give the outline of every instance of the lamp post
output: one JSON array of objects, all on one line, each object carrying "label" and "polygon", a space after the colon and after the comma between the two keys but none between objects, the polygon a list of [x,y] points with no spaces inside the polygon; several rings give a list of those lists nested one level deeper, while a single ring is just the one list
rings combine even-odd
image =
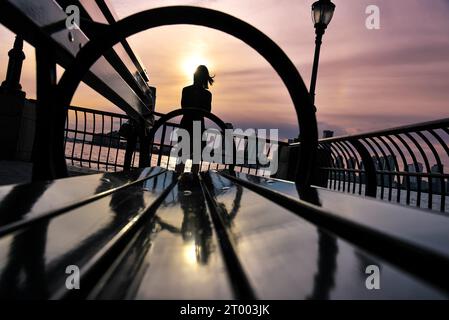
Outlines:
[{"label": "lamp post", "polygon": [[329,0],[320,0],[313,3],[312,8],[312,20],[313,20],[316,33],[314,61],[313,66],[311,82],[310,89],[311,98],[313,103],[315,102],[315,92],[319,60],[320,50],[323,36],[327,27],[331,20],[335,9],[335,5]]}]

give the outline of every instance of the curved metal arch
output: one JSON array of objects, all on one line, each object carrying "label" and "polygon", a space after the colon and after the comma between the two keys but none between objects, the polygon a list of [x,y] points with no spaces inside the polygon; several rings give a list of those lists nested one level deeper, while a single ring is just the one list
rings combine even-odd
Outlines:
[{"label": "curved metal arch", "polygon": [[[431,170],[429,160],[428,162],[427,156],[423,149],[421,145],[414,136],[410,133],[407,132],[403,134],[415,145],[415,146],[419,152],[424,162],[424,165],[428,174],[431,174]],[[429,190],[428,194],[428,198],[427,203],[428,201],[428,207],[432,200],[432,186],[430,183],[428,186]],[[420,178],[418,181],[419,188],[418,192],[422,194],[422,183]]]},{"label": "curved metal arch", "polygon": [[[401,149],[396,141],[390,135],[386,135],[385,138],[393,145],[395,149],[398,153],[401,158],[403,166],[403,171],[407,173],[408,173],[408,166],[406,158],[403,151]],[[403,184],[405,180],[406,188],[406,204],[409,205],[410,203],[410,189],[411,189],[409,177],[405,175],[403,179],[402,178],[402,182]],[[398,196],[398,203],[400,203],[401,197],[401,186],[398,186],[397,190]],[[400,171],[399,162],[397,162],[397,167],[399,173]],[[401,179],[399,178],[398,182],[401,183]],[[398,137],[394,136],[392,136],[396,138]]]},{"label": "curved metal arch", "polygon": [[448,157],[449,157],[449,148],[438,133],[433,129],[431,129],[427,131],[433,135],[437,140],[441,146],[445,151]]},{"label": "curved metal arch", "polygon": [[[381,144],[385,146],[392,157],[393,157],[394,165],[396,169],[397,170],[392,170],[398,172],[396,175],[397,180],[397,184],[400,184],[401,178],[400,174],[399,173],[400,169],[399,168],[399,164],[397,160],[396,155],[391,147],[388,143],[384,138],[383,136],[377,136],[379,137],[375,137],[380,141]],[[399,187],[396,188],[397,192],[397,196],[396,200],[399,204],[400,202],[401,192],[401,188]],[[391,191],[393,186],[390,187],[390,193]]]},{"label": "curved metal arch", "polygon": [[[349,162],[351,158],[351,153],[355,163],[352,164],[354,168],[347,168],[349,169],[353,169],[355,170],[360,169],[359,164],[359,160],[355,152],[354,151],[346,141],[336,141],[337,144],[341,145],[341,146],[347,153],[349,157]],[[352,185],[353,183],[352,189],[352,193],[356,194],[355,190],[357,182],[356,181],[356,172],[349,172],[348,180],[350,181],[351,175],[353,179]],[[347,190],[350,191],[350,185]]]},{"label": "curved metal arch", "polygon": [[[350,169],[350,155],[346,150],[346,149],[342,147],[338,141],[334,143],[343,155],[345,159],[346,164],[346,168],[347,170]],[[349,172],[343,172],[344,176],[343,177],[343,191],[345,191],[345,186],[346,176],[347,174],[347,183],[348,183],[346,188],[348,193],[349,191],[350,193],[350,187],[351,181],[350,176],[351,178],[351,173]]]},{"label": "curved metal arch", "polygon": [[369,152],[364,143],[363,143],[358,139],[351,139],[347,141],[353,146],[360,156],[362,162],[364,167],[365,187],[366,185],[365,196],[376,197],[377,193],[377,178],[376,169],[370,153]]},{"label": "curved metal arch", "polygon": [[[337,162],[337,158],[334,153],[333,149],[330,147],[331,143],[325,142],[321,142],[319,145],[323,147],[323,149],[327,150],[330,154],[331,158],[330,164],[330,168],[334,168],[333,170],[328,170],[329,173],[331,177],[330,186],[332,188],[335,190],[336,190],[337,172],[335,169],[337,169],[336,165],[335,165]],[[332,187],[332,181],[334,186]]]},{"label": "curved metal arch", "polygon": [[[361,180],[360,182],[362,168],[361,167],[361,158],[359,158],[359,154],[352,145],[349,141],[341,141],[342,145],[350,151],[354,158],[356,162],[355,167],[354,169],[359,170],[359,173],[355,172],[354,175],[353,193],[356,194],[356,184],[358,184],[358,188],[359,190],[358,192],[361,196],[362,190],[362,185]],[[357,173],[359,177],[359,183],[357,183]]]},{"label": "curved metal arch", "polygon": [[192,115],[190,116],[197,115],[207,118],[213,122],[223,131],[227,129],[226,124],[218,117],[212,113],[206,111],[201,109],[191,108],[186,108],[182,109],[176,109],[162,116],[157,120],[152,128],[149,132],[150,137],[154,136],[157,131],[163,124],[168,122],[169,120],[182,115]]},{"label": "curved metal arch", "polygon": [[[393,171],[388,160],[387,154],[381,145],[381,144],[376,141],[374,137],[369,137],[366,139],[368,139],[374,143],[374,144],[381,153],[383,157],[388,171],[391,172]],[[391,201],[392,197],[392,186],[393,182],[392,175],[390,172],[388,175],[387,173],[389,186],[388,187],[388,200]],[[385,175],[384,170],[384,168],[381,168],[382,174],[381,173],[382,185],[384,185],[385,184],[384,179]]]},{"label": "curved metal arch", "polygon": [[[64,73],[57,87],[59,108],[64,109],[68,107],[80,81],[94,63],[100,58],[103,53],[121,40],[142,31],[161,26],[181,24],[197,25],[211,28],[222,31],[239,39],[254,49],[265,58],[278,74],[287,88],[295,108],[301,133],[301,151],[296,179],[297,184],[304,189],[304,195],[310,186],[310,177],[315,161],[318,136],[315,110],[309,93],[298,71],[295,66],[281,48],[262,32],[244,21],[227,14],[210,9],[187,6],[174,6],[152,9],[134,14],[104,28],[104,32],[94,40],[90,41],[81,49],[72,65]],[[62,126],[57,131],[63,132]]]},{"label": "curved metal arch", "polygon": [[[446,192],[447,192],[445,183],[445,179],[443,176],[440,181],[441,189],[441,194],[440,211],[444,212],[446,205]],[[441,137],[436,131],[431,129],[429,131],[433,137],[435,137],[439,143],[446,152],[446,153],[449,158],[449,149],[448,147]],[[442,170],[441,174],[444,174],[444,170]]]},{"label": "curved metal arch", "polygon": [[379,170],[379,166],[381,163],[380,156],[378,150],[373,146],[372,142],[369,137],[368,137],[358,140],[362,142],[369,147],[368,153],[370,149],[371,150],[377,162],[377,167],[375,164],[376,177],[376,181],[380,178],[380,189],[381,187],[380,194],[380,199],[384,199],[384,192],[385,188],[384,183],[384,174]]},{"label": "curved metal arch", "polygon": [[[442,167],[442,163],[439,155],[437,151],[433,145],[428,138],[424,135],[423,131],[417,131],[416,133],[424,142],[426,144],[433,155],[437,164],[441,169]],[[429,192],[428,208],[431,209],[433,208],[433,204],[432,200],[433,196],[433,182],[431,174],[432,174],[431,170],[430,170],[428,178]],[[442,185],[444,185],[444,177],[441,181]],[[441,207],[442,211],[444,211],[444,207]]]},{"label": "curved metal arch", "polygon": [[[347,160],[346,158],[339,149],[339,146],[335,146],[333,142],[328,144],[330,150],[333,155],[334,153],[334,160],[335,158],[334,166],[337,170],[336,170],[336,177],[338,177],[339,178],[334,181],[334,189],[340,191],[341,187],[342,183],[343,185],[343,192],[345,189],[346,180],[344,177],[344,170],[339,170],[337,169],[345,169],[345,161],[347,164]],[[341,165],[339,162],[341,156]],[[338,188],[336,184],[338,180]]]},{"label": "curved metal arch", "polygon": [[[412,150],[409,145],[401,135],[401,134],[394,135],[406,149],[412,160],[414,168],[416,173],[419,172],[419,168],[417,159],[415,154]],[[415,176],[417,181],[418,188],[417,193],[417,199],[416,206],[420,208],[421,202],[421,179],[417,176]]]}]

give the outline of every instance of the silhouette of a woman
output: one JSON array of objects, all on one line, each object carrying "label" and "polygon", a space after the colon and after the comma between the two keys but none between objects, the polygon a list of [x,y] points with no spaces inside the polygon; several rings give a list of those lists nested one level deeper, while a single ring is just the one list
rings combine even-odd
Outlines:
[{"label": "silhouette of a woman", "polygon": [[[181,108],[192,108],[201,109],[209,112],[211,111],[212,95],[207,89],[213,84],[214,80],[210,75],[207,67],[203,65],[199,65],[194,74],[194,83],[182,89]],[[193,114],[194,115],[184,115],[179,126],[189,132],[191,140],[190,153],[192,159],[193,149],[193,121],[199,121],[201,125],[201,133],[204,129],[204,120],[202,116]],[[192,164],[192,172],[199,172],[199,164]],[[177,172],[184,171],[184,164],[177,167]]]}]

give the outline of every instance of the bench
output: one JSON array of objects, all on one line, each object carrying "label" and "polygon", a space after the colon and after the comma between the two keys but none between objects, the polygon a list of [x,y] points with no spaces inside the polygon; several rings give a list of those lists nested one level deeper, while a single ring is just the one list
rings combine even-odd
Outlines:
[{"label": "bench", "polygon": [[[408,208],[363,197],[338,193],[309,185],[309,177],[316,139],[316,123],[308,93],[294,65],[272,41],[252,27],[233,17],[204,8],[183,7],[161,8],[139,14],[114,25],[114,15],[105,1],[74,1],[81,7],[81,29],[66,30],[63,26],[67,16],[63,8],[69,2],[48,0],[37,1],[5,0],[0,3],[0,22],[36,47],[39,115],[35,160],[35,183],[0,187],[0,298],[175,299],[385,299],[423,298],[448,299],[449,285],[445,272],[449,266],[449,251],[446,245],[449,235],[449,219],[427,211]],[[69,96],[75,82],[74,60],[88,61],[89,55],[105,43],[91,45],[90,51],[80,50],[90,37],[95,37],[108,23],[119,34],[146,28],[149,24],[162,25],[169,23],[192,23],[217,28],[244,40],[270,61],[285,82],[300,117],[302,152],[297,183],[259,177],[227,170],[211,170],[198,174],[178,173],[156,166],[127,171],[58,179],[65,176],[65,161],[62,147],[65,110],[53,104],[57,96],[55,75],[56,63],[73,71],[67,78]],[[123,41],[104,54],[85,76],[84,81],[123,110],[144,128],[152,111],[145,99],[151,91],[147,85],[144,70]],[[222,130],[226,125],[220,120]]]}]

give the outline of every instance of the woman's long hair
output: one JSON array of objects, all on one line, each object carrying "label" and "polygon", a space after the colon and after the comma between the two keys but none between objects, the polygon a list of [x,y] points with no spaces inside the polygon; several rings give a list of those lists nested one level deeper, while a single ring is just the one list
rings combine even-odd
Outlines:
[{"label": "woman's long hair", "polygon": [[210,76],[208,69],[205,65],[202,65],[198,66],[194,74],[194,84],[201,85],[203,88],[208,89],[209,85],[213,85],[214,80],[214,76]]}]

